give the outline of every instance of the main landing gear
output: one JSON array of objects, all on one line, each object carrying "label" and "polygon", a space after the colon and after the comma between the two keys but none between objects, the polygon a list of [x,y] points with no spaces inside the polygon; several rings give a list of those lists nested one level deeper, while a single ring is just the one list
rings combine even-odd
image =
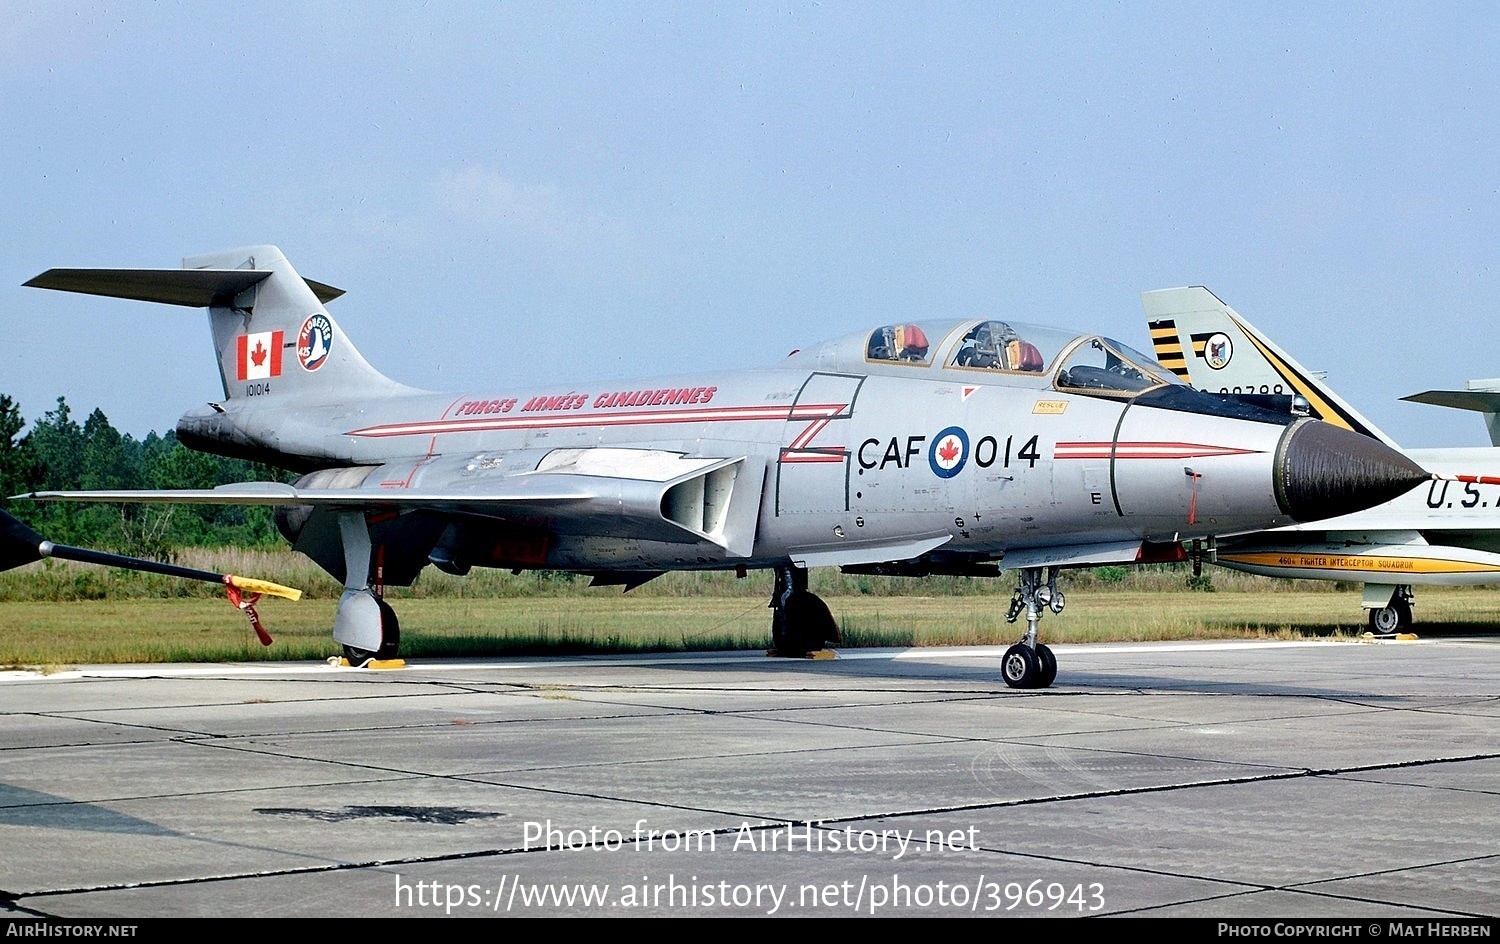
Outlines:
[{"label": "main landing gear", "polygon": [[370,595],[374,600],[378,617],[379,647],[373,650],[360,648],[349,644],[342,645],[343,656],[352,667],[362,667],[374,660],[382,661],[396,659],[399,655],[400,634],[399,621],[394,609],[383,598],[374,595],[373,591],[367,589],[363,592]]},{"label": "main landing gear", "polygon": [[345,558],[345,586],[335,613],[334,640],[342,646],[344,656],[351,666],[363,666],[372,660],[392,660],[399,655],[399,622],[392,607],[369,586],[372,547],[367,524],[362,511],[339,512],[338,519]]},{"label": "main landing gear", "polygon": [[839,628],[825,602],[808,590],[808,571],[789,562],[775,567],[775,584],[769,606],[773,609],[771,654],[779,656],[802,657],[840,641]]},{"label": "main landing gear", "polygon": [[1053,613],[1061,613],[1065,605],[1064,595],[1056,588],[1057,568],[1026,568],[1021,571],[1019,584],[1012,598],[1006,616],[1007,622],[1015,623],[1021,613],[1025,611],[1028,629],[1019,642],[1008,649],[1002,659],[1002,675],[1007,685],[1014,688],[1047,688],[1055,681],[1057,670],[1057,661],[1050,648],[1037,642],[1038,624],[1049,608]]},{"label": "main landing gear", "polygon": [[1412,607],[1414,603],[1414,594],[1410,585],[1400,585],[1393,588],[1367,584],[1365,591],[1365,605],[1369,612],[1368,620],[1369,630],[1374,634],[1387,636],[1410,631],[1413,625]]}]

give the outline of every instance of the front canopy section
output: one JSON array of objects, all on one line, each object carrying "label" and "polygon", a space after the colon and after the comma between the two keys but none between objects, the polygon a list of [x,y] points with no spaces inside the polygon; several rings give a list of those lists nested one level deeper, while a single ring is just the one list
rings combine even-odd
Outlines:
[{"label": "front canopy section", "polygon": [[1074,346],[1064,359],[1054,379],[1057,389],[1081,394],[1125,398],[1132,398],[1142,392],[1169,384],[1181,383],[1172,373],[1153,360],[1115,341],[1098,336],[1083,340]]}]

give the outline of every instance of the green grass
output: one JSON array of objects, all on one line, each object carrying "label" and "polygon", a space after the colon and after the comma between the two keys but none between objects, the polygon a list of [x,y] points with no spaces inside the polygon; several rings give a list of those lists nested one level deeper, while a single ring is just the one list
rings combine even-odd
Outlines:
[{"label": "green grass", "polygon": [[[569,595],[487,598],[422,595],[393,600],[402,620],[403,656],[421,657],[743,649],[765,648],[769,635],[768,585],[752,596],[671,596],[603,589]],[[57,602],[0,601],[0,666],[52,666],[95,663],[322,659],[338,651],[330,636],[335,600],[331,598],[298,601],[264,600],[258,608],[276,643],[262,648],[242,616],[221,599],[153,599]],[[1268,639],[1354,637],[1365,630],[1357,590],[1297,593],[1225,589],[1212,593],[1065,586],[1069,602],[1064,614],[1046,616],[1041,637],[1051,643],[1232,638]],[[1023,626],[1004,622],[1010,582],[989,581],[990,593],[890,596],[860,593],[824,596],[844,630],[844,647],[1002,644],[1016,640]],[[1492,632],[1500,623],[1500,595],[1482,588],[1423,588],[1418,592],[1417,621],[1423,634]],[[907,581],[913,592],[923,589],[922,581]]]},{"label": "green grass", "polygon": [[[111,599],[209,599],[222,595],[219,585],[56,560],[45,560],[0,574],[0,602],[56,602]],[[478,569],[460,578],[427,568],[415,587],[393,590],[394,598],[501,599],[544,597],[593,597],[600,592],[587,590],[589,578],[556,571],[530,571],[515,575],[503,570]],[[337,599],[342,587],[306,557],[288,550],[185,549],[173,562],[200,569],[261,578],[300,588],[312,599]],[[1014,581],[1009,575],[998,579],[957,577],[905,578],[842,574],[827,568],[813,571],[811,589],[825,597],[894,596],[987,597],[1010,594]],[[771,575],[763,571],[738,580],[731,571],[671,573],[631,591],[630,597],[738,597],[768,599]],[[1184,589],[1190,572],[1187,565],[1158,565],[1134,568],[1110,567],[1066,572],[1064,588],[1080,590],[1172,591]],[[1330,592],[1337,585],[1327,582],[1274,580],[1213,568],[1206,573],[1216,590],[1252,590],[1265,594]]]},{"label": "green grass", "polygon": [[[338,652],[329,634],[340,586],[307,559],[288,550],[186,550],[176,561],[189,567],[261,577],[304,589],[303,601],[263,600],[258,608],[276,643],[261,647],[244,618],[225,602],[220,586],[50,560],[0,574],[0,666],[38,666],[94,663],[321,659]],[[389,596],[401,618],[403,656],[414,657],[744,649],[761,649],[768,645],[770,574],[759,571],[742,580],[720,572],[673,573],[623,594],[618,588],[588,589],[588,578],[561,573],[480,570],[460,579],[429,568],[413,588],[394,588]],[[1104,567],[1064,573],[1067,611],[1043,620],[1043,639],[1056,643],[1220,638],[1352,637],[1364,631],[1358,586],[1312,581],[1281,581],[1210,568],[1191,592],[1186,564],[1135,568]],[[1003,621],[1014,578],[886,578],[843,574],[826,569],[813,572],[810,587],[828,602],[844,633],[843,647],[994,644],[1014,642],[1023,627]],[[1419,588],[1416,618],[1423,632],[1490,632],[1500,623],[1500,596],[1487,589]]]}]

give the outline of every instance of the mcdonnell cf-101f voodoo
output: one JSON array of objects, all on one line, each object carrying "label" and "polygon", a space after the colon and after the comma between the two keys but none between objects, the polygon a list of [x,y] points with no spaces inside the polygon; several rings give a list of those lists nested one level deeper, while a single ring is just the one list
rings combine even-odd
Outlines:
[{"label": "mcdonnell cf-101f voodoo", "polygon": [[264,504],[276,506],[278,526],[291,542],[344,584],[332,632],[352,662],[394,654],[399,632],[383,587],[409,585],[427,564],[458,574],[476,566],[566,569],[629,588],[671,569],[773,569],[772,640],[776,652],[802,655],[838,638],[837,623],[807,587],[807,568],[827,565],[865,573],[998,575],[1001,566],[1020,572],[1008,619],[1026,618],[1027,630],[1002,658],[1002,676],[1011,687],[1045,687],[1056,677],[1056,659],[1036,637],[1041,616],[1064,607],[1056,582],[1059,567],[1182,558],[1181,542],[1337,515],[1383,502],[1428,478],[1416,464],[1378,442],[1331,425],[1193,390],[1151,360],[1114,340],[992,318],[889,324],[794,354],[770,369],[700,374],[634,383],[438,394],[403,386],[370,367],[324,306],[342,292],[300,277],[277,248],[262,246],[187,258],[182,269],[52,269],[27,285],[208,309],[226,397],[186,413],[177,424],[178,439],[193,448],[272,463],[305,474],[294,484],[248,483],[207,490],[52,492],[31,497],[88,501]]}]

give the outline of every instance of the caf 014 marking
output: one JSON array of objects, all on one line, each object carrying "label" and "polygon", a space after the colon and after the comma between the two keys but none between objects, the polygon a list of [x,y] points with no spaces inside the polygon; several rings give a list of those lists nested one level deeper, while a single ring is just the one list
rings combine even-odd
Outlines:
[{"label": "caf 014 marking", "polygon": [[[870,438],[862,442],[856,454],[861,473],[872,470],[883,470],[891,463],[902,469],[910,467],[913,459],[923,454],[922,444],[929,440],[926,435],[890,436],[882,449],[882,439]],[[936,434],[928,451],[929,466],[941,478],[950,478],[958,474],[966,463],[970,453],[968,433],[960,427],[949,427]],[[1010,468],[1015,435],[1006,436],[1003,458],[997,436],[985,435],[975,442],[972,450],[974,465],[987,469],[1000,460],[1003,468]],[[1034,468],[1041,455],[1038,449],[1039,434],[1032,434],[1013,455],[1017,460],[1026,460],[1028,468]],[[872,458],[872,448],[879,451],[879,458]]]}]

